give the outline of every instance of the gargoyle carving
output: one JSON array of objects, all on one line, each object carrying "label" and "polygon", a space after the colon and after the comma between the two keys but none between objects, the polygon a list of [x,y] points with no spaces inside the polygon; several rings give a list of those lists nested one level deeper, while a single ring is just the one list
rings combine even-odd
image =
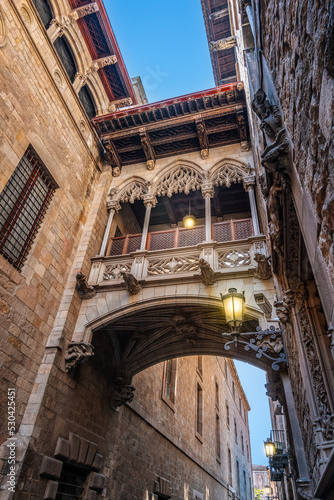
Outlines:
[{"label": "gargoyle carving", "polygon": [[76,276],[76,288],[79,294],[82,299],[89,299],[95,296],[96,295],[96,291],[94,287],[89,285],[88,285],[86,277],[82,272],[78,272]]},{"label": "gargoyle carving", "polygon": [[130,294],[133,295],[138,294],[142,287],[136,278],[130,273],[124,272],[120,273],[124,280],[127,289]]},{"label": "gargoyle carving", "polygon": [[277,316],[282,324],[285,324],[289,322],[291,308],[294,304],[294,295],[292,291],[288,289],[282,301],[276,301],[274,304],[275,309],[276,307],[276,312]]},{"label": "gargoyle carving", "polygon": [[272,399],[272,401],[277,401],[281,404],[283,405],[282,385],[280,380],[273,380],[265,384],[266,394],[266,395]]},{"label": "gargoyle carving", "polygon": [[270,258],[260,253],[256,253],[254,257],[255,262],[257,262],[258,266],[256,270],[255,275],[257,278],[265,280],[269,278],[270,278],[271,275]]},{"label": "gargoyle carving", "polygon": [[125,384],[117,384],[114,393],[114,401],[115,405],[117,408],[123,405],[128,402],[132,402],[134,398],[134,394],[133,393],[135,389],[134,386]]},{"label": "gargoyle carving", "polygon": [[67,347],[65,355],[65,360],[66,372],[73,370],[78,364],[86,362],[90,357],[94,355],[94,349],[92,345],[83,341],[78,342],[70,342]]},{"label": "gargoyle carving", "polygon": [[131,377],[128,377],[124,372],[118,372],[115,376],[115,388],[113,398],[113,407],[117,408],[123,405],[127,402],[130,402],[135,398],[133,393],[135,389],[131,384]]},{"label": "gargoyle carving", "polygon": [[208,262],[204,259],[202,257],[199,261],[200,272],[199,276],[202,282],[207,286],[213,285],[215,281],[215,273]]}]

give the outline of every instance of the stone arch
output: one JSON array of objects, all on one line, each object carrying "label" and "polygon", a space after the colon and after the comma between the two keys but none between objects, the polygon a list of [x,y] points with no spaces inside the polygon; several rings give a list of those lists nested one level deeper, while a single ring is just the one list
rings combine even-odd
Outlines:
[{"label": "stone arch", "polygon": [[236,183],[242,181],[246,177],[251,176],[251,166],[240,161],[233,159],[225,158],[225,159],[218,161],[210,170],[208,178],[208,181],[216,185],[225,185],[228,187],[230,187],[232,183]]},{"label": "stone arch", "polygon": [[96,107],[96,116],[101,115],[102,113],[107,111],[109,101],[106,96],[100,80],[96,71],[88,76],[86,85],[88,86],[94,100]]},{"label": "stone arch", "polygon": [[195,163],[187,160],[176,160],[167,166],[161,174],[156,179],[152,190],[156,196],[166,196],[171,197],[174,193],[184,192],[188,195],[191,190],[199,190],[204,181],[205,175],[203,169]]},{"label": "stone arch", "polygon": [[[86,325],[85,341],[92,342],[95,347],[96,354],[104,346],[106,337],[113,353],[110,357],[112,370],[125,372],[128,378],[157,363],[173,358],[197,355],[215,355],[237,359],[250,363],[273,374],[277,373],[274,363],[280,356],[277,352],[277,345],[274,340],[269,340],[264,353],[259,356],[259,351],[251,347],[247,349],[242,346],[237,349],[232,341],[230,349],[225,348],[226,343],[232,340],[227,335],[223,336],[222,332],[227,332],[227,328],[220,298],[214,298],[186,295],[149,299],[120,307],[105,315],[96,318]],[[258,308],[246,306],[245,331],[255,331],[259,323],[263,318],[263,313]],[[262,340],[258,339],[254,342],[256,347],[260,346]],[[245,341],[241,332],[240,342]],[[277,369],[284,364],[279,361]]]}]

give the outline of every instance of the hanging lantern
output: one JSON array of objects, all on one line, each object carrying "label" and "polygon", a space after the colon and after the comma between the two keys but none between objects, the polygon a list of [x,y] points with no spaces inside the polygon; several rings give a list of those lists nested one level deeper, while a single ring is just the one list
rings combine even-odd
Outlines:
[{"label": "hanging lantern", "polygon": [[270,458],[274,456],[275,452],[275,445],[269,438],[264,442],[265,452],[267,457]]},{"label": "hanging lantern", "polygon": [[243,293],[237,293],[237,289],[234,288],[230,288],[227,294],[223,295],[221,293],[221,298],[224,306],[226,321],[227,324],[231,327],[232,331],[237,331],[242,326],[244,319],[244,305],[245,299]]},{"label": "hanging lantern", "polygon": [[196,218],[192,215],[191,214],[191,202],[189,198],[189,213],[183,219],[184,227],[189,228],[194,227],[196,223]]}]

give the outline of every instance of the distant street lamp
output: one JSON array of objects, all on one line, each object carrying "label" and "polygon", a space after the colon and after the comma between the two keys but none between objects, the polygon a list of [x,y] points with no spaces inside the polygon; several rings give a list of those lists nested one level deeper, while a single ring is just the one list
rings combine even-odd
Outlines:
[{"label": "distant street lamp", "polygon": [[270,458],[274,456],[275,452],[275,445],[269,438],[264,442],[265,452],[267,457]]},{"label": "distant street lamp", "polygon": [[264,489],[264,493],[266,496],[270,496],[272,491],[271,487],[267,485],[266,485]]}]

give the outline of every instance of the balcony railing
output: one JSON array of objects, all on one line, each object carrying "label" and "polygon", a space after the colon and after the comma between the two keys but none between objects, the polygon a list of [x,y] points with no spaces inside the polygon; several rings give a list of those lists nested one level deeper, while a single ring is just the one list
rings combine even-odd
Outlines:
[{"label": "balcony railing", "polygon": [[[178,228],[162,231],[150,232],[147,239],[146,250],[151,251],[194,246],[201,243],[205,240],[205,226],[197,226],[192,228]],[[247,239],[253,235],[252,219],[248,218],[216,223],[212,224],[212,239],[219,243]],[[113,256],[129,254],[140,249],[142,234],[129,235],[112,238],[107,249],[107,256]]]}]

